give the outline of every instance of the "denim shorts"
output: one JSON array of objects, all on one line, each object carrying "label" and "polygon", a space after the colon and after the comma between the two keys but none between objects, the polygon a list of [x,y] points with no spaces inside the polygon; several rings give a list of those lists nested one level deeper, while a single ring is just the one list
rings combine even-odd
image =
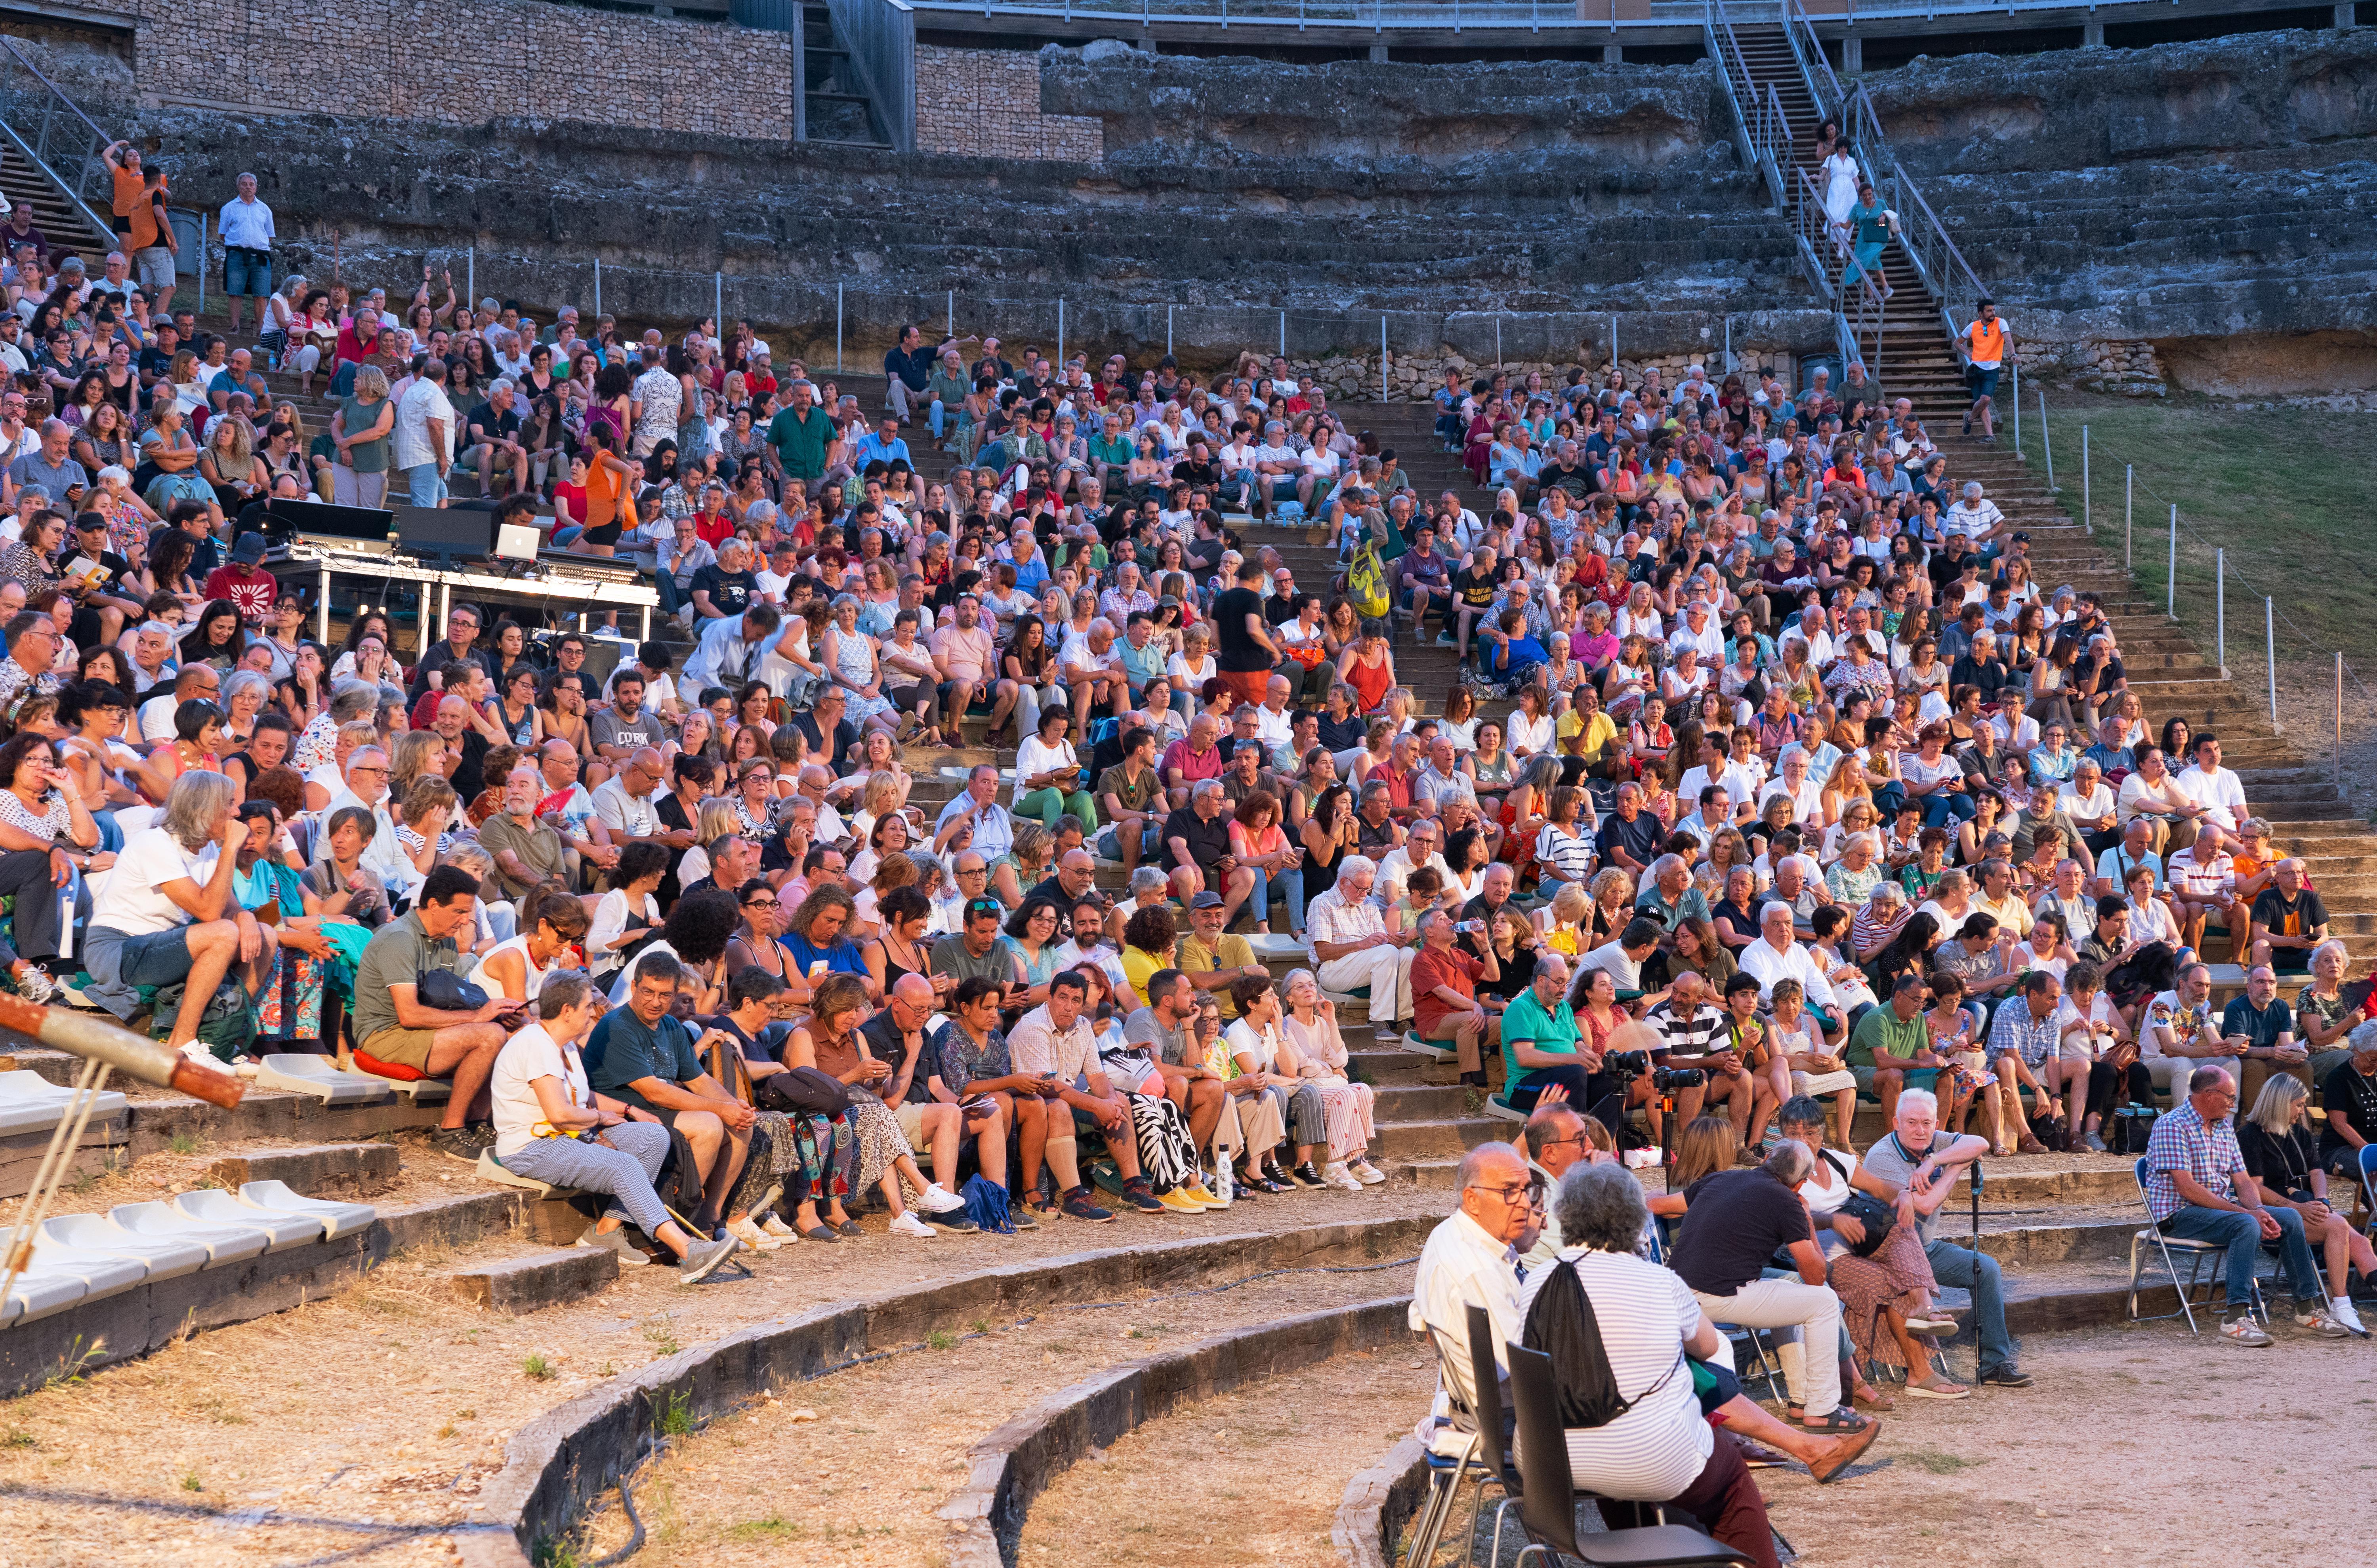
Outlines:
[{"label": "denim shorts", "polygon": [[226,247],[223,267],[223,285],[225,293],[234,296],[261,297],[273,292],[271,255],[269,250],[257,250],[242,247]]}]

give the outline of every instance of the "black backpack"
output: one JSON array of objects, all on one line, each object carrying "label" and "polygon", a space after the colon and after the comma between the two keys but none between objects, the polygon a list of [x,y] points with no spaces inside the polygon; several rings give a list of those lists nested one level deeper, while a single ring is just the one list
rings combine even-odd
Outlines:
[{"label": "black backpack", "polygon": [[1684,1363],[1680,1348],[1675,1364],[1640,1396],[1629,1400],[1619,1395],[1599,1331],[1596,1314],[1588,1293],[1583,1290],[1572,1260],[1562,1259],[1538,1292],[1523,1326],[1523,1346],[1549,1355],[1554,1369],[1559,1418],[1564,1430],[1590,1430],[1607,1425],[1664,1386]]}]

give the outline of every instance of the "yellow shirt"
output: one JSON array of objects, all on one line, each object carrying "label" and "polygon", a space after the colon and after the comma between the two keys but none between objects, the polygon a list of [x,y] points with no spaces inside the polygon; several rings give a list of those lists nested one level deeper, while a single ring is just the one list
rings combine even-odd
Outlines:
[{"label": "yellow shirt", "polygon": [[1589,726],[1572,707],[1558,719],[1556,733],[1559,750],[1565,754],[1581,757],[1589,762],[1599,760],[1603,749],[1616,740],[1617,727],[1607,713],[1596,710]]},{"label": "yellow shirt", "polygon": [[[1256,960],[1245,937],[1224,933],[1218,940],[1218,952],[1208,948],[1200,938],[1192,933],[1180,937],[1177,946],[1180,969],[1192,976],[1211,972],[1218,968],[1236,968],[1254,965]],[[1226,987],[1210,992],[1218,1002],[1223,1018],[1234,1019],[1238,1013]]]},{"label": "yellow shirt", "polygon": [[1134,991],[1142,998],[1146,998],[1149,980],[1164,967],[1159,957],[1127,944],[1121,949],[1121,959],[1126,977]]}]

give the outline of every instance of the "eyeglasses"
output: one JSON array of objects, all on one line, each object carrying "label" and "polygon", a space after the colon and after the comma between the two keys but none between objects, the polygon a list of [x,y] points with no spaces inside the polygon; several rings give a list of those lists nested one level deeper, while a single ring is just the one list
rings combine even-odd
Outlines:
[{"label": "eyeglasses", "polygon": [[747,909],[775,909],[780,907],[780,901],[773,897],[755,898],[746,901],[744,907]]},{"label": "eyeglasses", "polygon": [[1539,1179],[1532,1179],[1524,1183],[1506,1186],[1473,1183],[1470,1189],[1493,1193],[1505,1203],[1514,1205],[1523,1201],[1532,1204],[1539,1203],[1544,1190],[1544,1182]]}]

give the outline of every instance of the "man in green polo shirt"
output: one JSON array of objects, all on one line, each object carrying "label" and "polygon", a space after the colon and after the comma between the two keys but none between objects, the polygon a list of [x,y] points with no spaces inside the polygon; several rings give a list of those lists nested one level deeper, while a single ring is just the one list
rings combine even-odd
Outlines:
[{"label": "man in green polo shirt", "polygon": [[1939,1071],[1948,1063],[1932,1047],[1929,1027],[1923,1016],[1927,986],[1920,977],[1910,970],[1899,976],[1888,1004],[1869,1009],[1859,1021],[1844,1053],[1860,1090],[1878,1094],[1885,1123],[1894,1123],[1898,1094],[1907,1087],[1935,1091]]},{"label": "man in green polo shirt", "polygon": [[815,484],[824,473],[826,449],[833,435],[833,424],[825,411],[813,406],[814,389],[805,381],[792,386],[789,406],[778,413],[769,425],[768,439],[777,453],[786,477]]},{"label": "man in green polo shirt", "polygon": [[1557,1083],[1565,1088],[1571,1103],[1582,1109],[1593,1103],[1590,1087],[1598,1071],[1598,1058],[1582,1055],[1578,1049],[1579,1027],[1565,993],[1570,978],[1566,956],[1547,950],[1539,953],[1531,985],[1509,1002],[1502,1017],[1502,1049],[1505,1059],[1504,1102],[1516,1111],[1531,1111],[1544,1089]]}]

